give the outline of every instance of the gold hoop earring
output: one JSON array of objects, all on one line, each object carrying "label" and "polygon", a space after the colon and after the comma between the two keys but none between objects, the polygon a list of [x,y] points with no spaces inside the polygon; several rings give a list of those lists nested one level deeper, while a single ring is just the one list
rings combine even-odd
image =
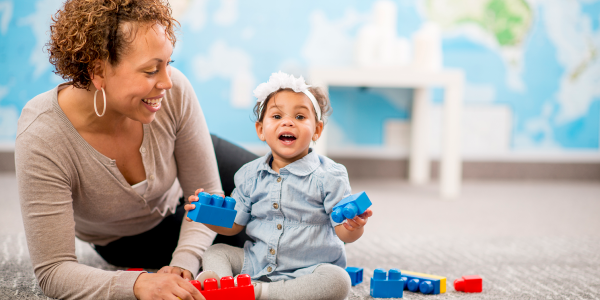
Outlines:
[{"label": "gold hoop earring", "polygon": [[94,94],[94,105],[95,113],[96,113],[98,117],[102,117],[105,113],[106,111],[106,97],[105,92],[103,88],[101,88],[103,95],[104,105],[103,109],[103,113],[101,114],[99,114],[97,109],[96,100],[97,92],[100,90],[96,90]]}]

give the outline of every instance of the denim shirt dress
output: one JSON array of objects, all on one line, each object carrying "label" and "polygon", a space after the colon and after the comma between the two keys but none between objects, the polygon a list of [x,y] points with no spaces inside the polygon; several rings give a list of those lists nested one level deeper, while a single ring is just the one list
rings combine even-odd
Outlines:
[{"label": "denim shirt dress", "polygon": [[343,198],[349,196],[351,192],[346,168],[326,157],[318,155],[310,149],[306,156],[280,169],[279,174],[272,169],[270,165],[272,158],[271,152],[245,165],[234,176],[236,187],[231,195],[236,201],[235,209],[237,213],[235,223],[246,227],[246,232],[254,241],[246,241],[244,248],[244,264],[241,274],[249,274],[252,278],[264,280],[265,275],[270,281],[288,280],[312,273],[319,264],[329,263],[346,268],[346,255],[343,242],[335,234],[334,227],[341,224],[332,220],[330,216],[333,207]]}]

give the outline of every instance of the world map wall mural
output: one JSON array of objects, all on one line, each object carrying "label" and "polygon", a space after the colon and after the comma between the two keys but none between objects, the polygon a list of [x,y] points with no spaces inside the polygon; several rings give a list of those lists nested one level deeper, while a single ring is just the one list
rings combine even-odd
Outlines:
[{"label": "world map wall mural", "polygon": [[[519,151],[548,152],[598,151],[600,135],[600,0],[572,0],[397,0],[392,1],[396,10],[396,35],[409,41],[424,24],[434,24],[440,28],[444,68],[463,69],[466,80],[463,117],[463,151],[466,156],[484,153],[514,153]],[[187,75],[196,91],[211,132],[242,145],[260,145],[252,123],[253,89],[273,72],[282,71],[306,76],[311,67],[350,66],[355,64],[354,53],[360,28],[374,20],[373,8],[377,1],[352,0],[308,1],[170,0],[174,14],[181,24],[174,55],[174,66]],[[48,40],[50,16],[62,5],[62,0],[0,0],[0,144],[14,144],[18,117],[28,100],[62,82],[54,73],[43,47]],[[376,148],[399,144],[403,126],[410,124],[412,91],[392,88],[331,87],[329,91],[334,112],[328,125],[332,152],[337,147]],[[439,134],[442,93],[436,89],[433,93],[431,136]]]}]

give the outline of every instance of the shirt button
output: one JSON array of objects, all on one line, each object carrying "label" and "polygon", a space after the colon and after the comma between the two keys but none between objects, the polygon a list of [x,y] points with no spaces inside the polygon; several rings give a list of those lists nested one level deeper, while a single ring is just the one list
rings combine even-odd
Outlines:
[{"label": "shirt button", "polygon": [[155,178],[155,177],[153,174],[149,176],[150,180],[154,180]]},{"label": "shirt button", "polygon": [[275,251],[272,247],[270,250],[270,254],[273,255],[275,255],[276,252]]},{"label": "shirt button", "polygon": [[280,230],[282,229],[282,225],[281,224],[277,224],[277,229]]},{"label": "shirt button", "polygon": [[278,207],[279,207],[277,203],[273,203],[273,207],[274,209],[278,209]]},{"label": "shirt button", "polygon": [[146,151],[145,147],[142,146],[140,150],[141,150],[141,153],[146,153]]},{"label": "shirt button", "polygon": [[267,269],[268,272],[272,272],[272,267],[269,266]]},{"label": "shirt button", "polygon": [[277,180],[277,182],[281,182],[282,178],[280,177],[278,177]]}]

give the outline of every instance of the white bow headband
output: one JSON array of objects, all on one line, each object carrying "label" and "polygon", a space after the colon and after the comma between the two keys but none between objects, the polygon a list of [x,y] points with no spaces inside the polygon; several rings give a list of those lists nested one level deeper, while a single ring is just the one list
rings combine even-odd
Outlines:
[{"label": "white bow headband", "polygon": [[254,95],[257,99],[257,101],[260,105],[259,112],[263,109],[264,102],[270,94],[280,89],[284,89],[288,88],[297,93],[302,92],[311,100],[317,115],[317,119],[321,121],[321,110],[315,96],[307,89],[312,86],[306,84],[302,76],[296,79],[293,75],[289,75],[280,71],[277,73],[272,73],[267,83],[262,83],[253,91]]}]

